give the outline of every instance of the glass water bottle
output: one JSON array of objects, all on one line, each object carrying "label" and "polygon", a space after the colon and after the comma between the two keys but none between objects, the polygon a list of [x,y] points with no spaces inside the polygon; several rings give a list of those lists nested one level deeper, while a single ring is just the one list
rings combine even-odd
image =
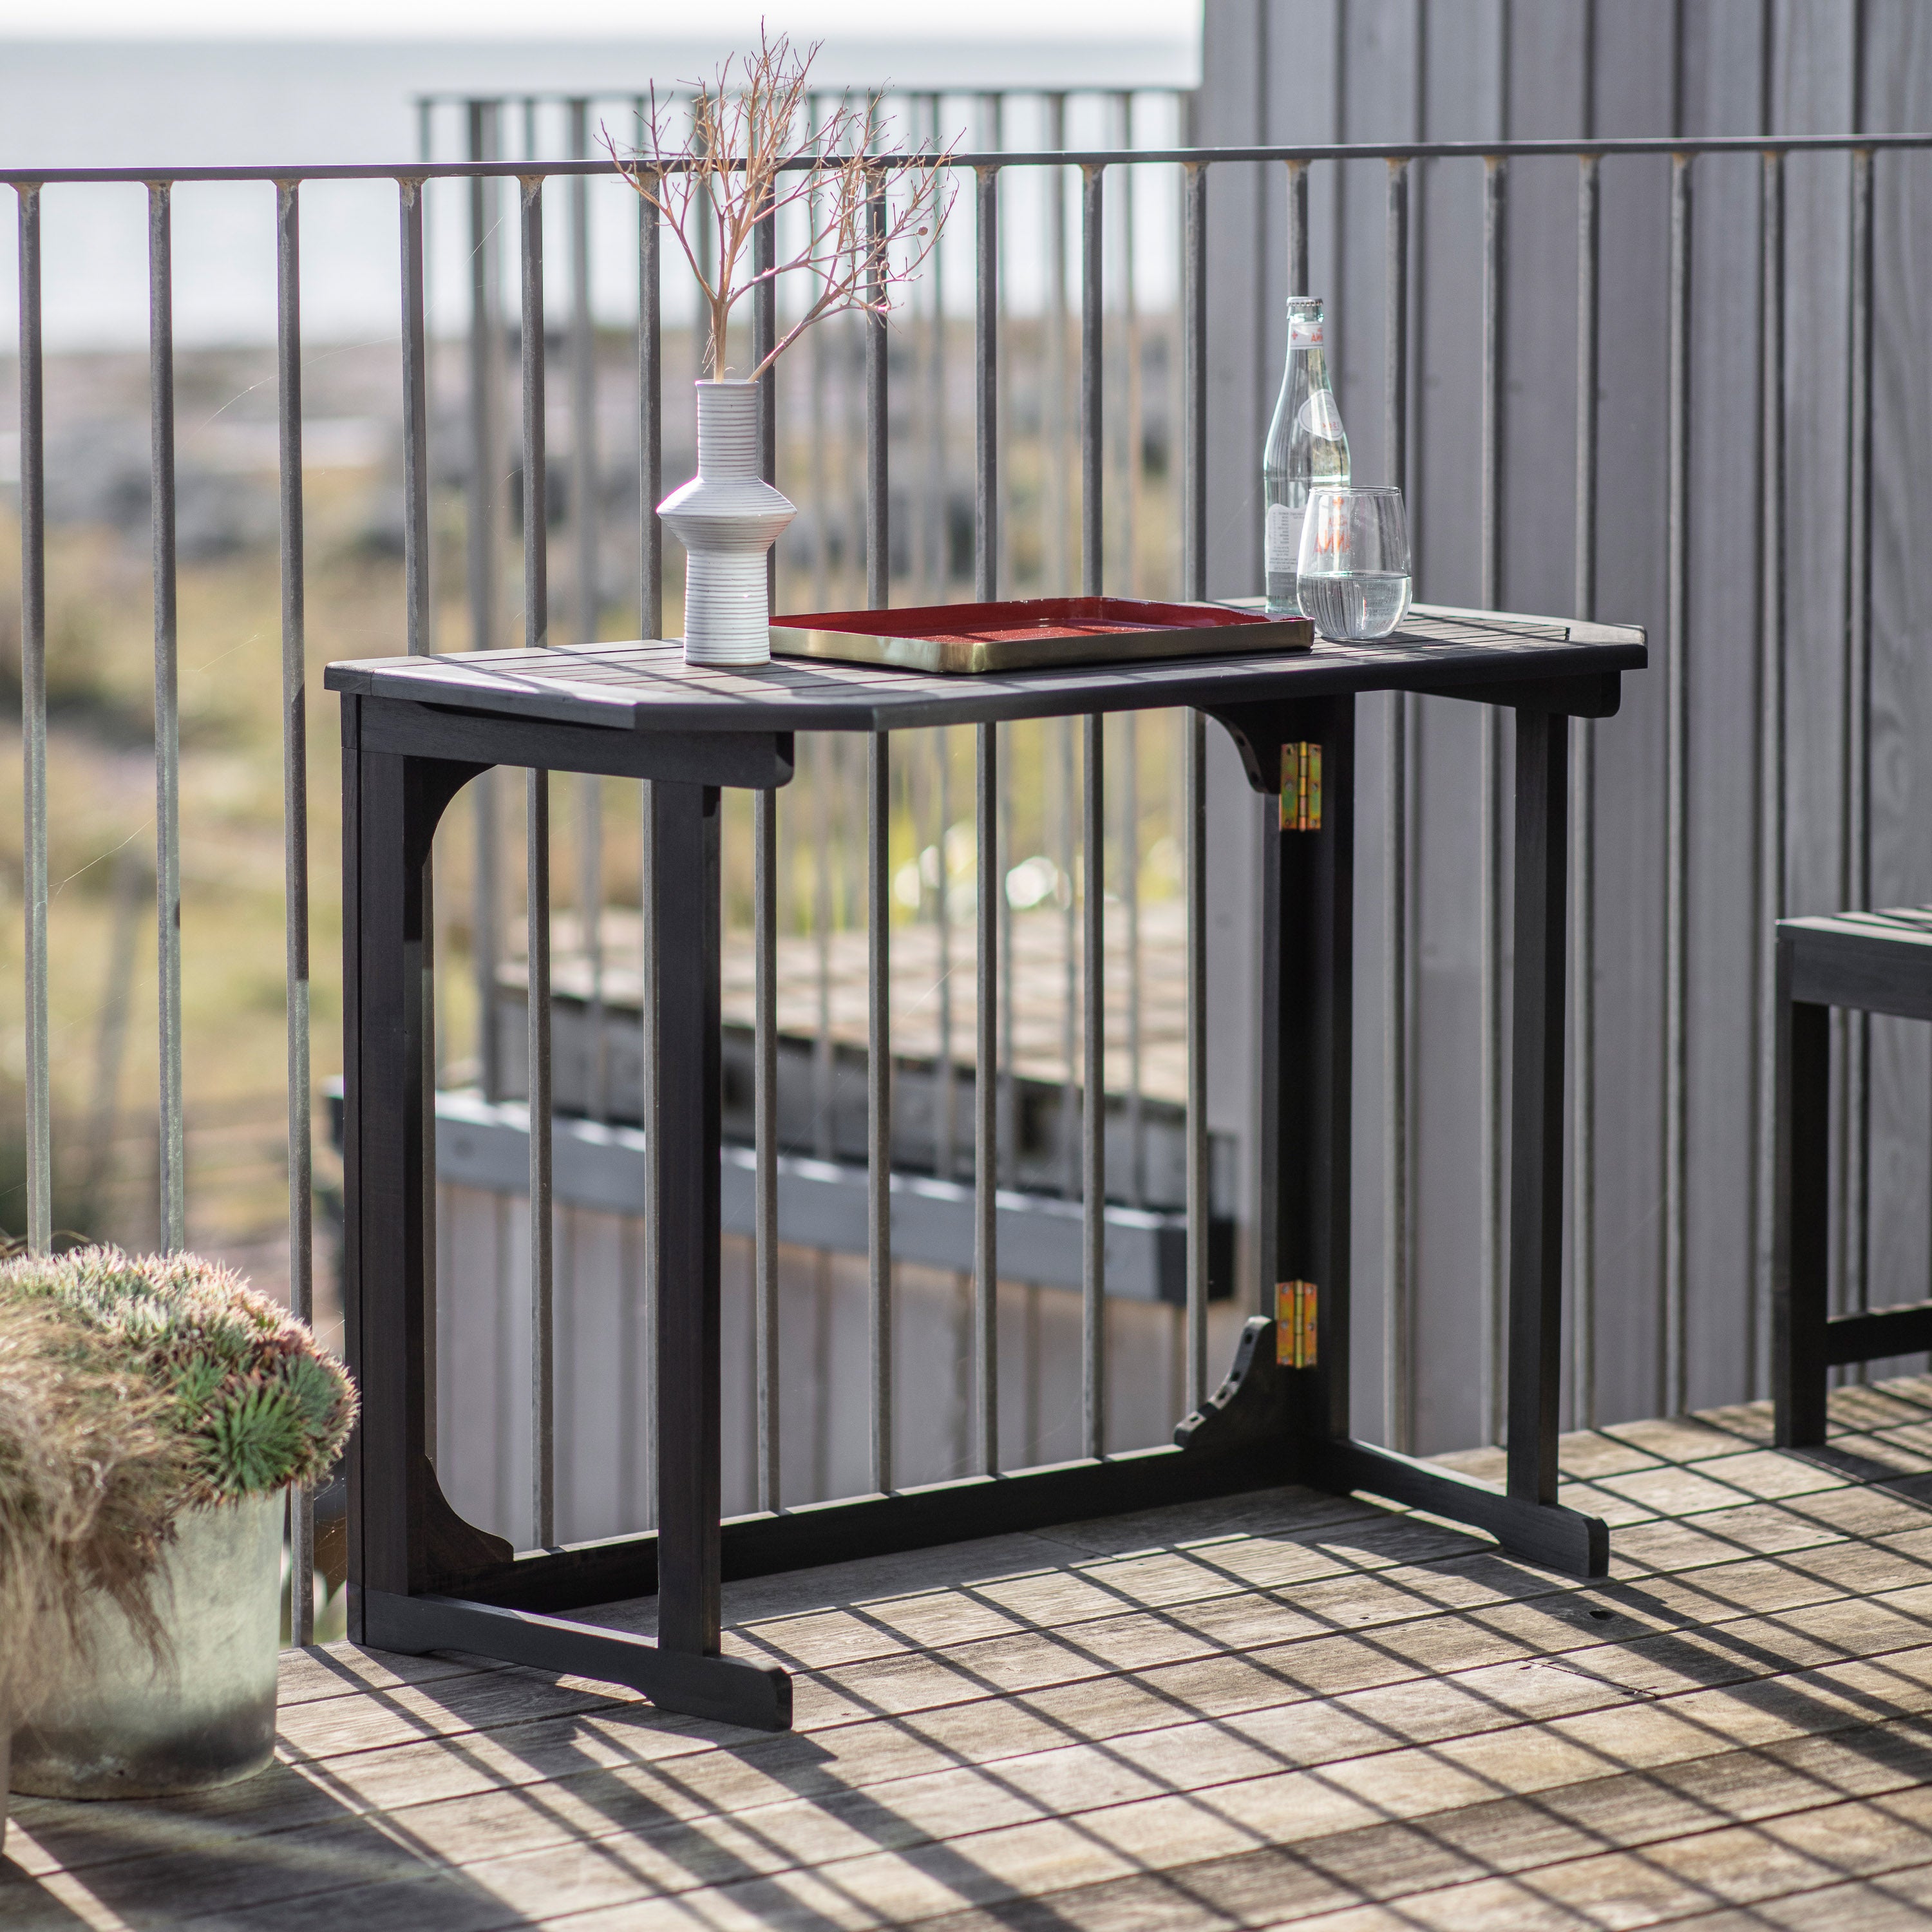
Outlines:
[{"label": "glass water bottle", "polygon": [[1311,488],[1350,482],[1348,442],[1329,382],[1323,340],[1323,309],[1319,298],[1293,296],[1288,299],[1288,352],[1282,386],[1268,435],[1263,464],[1264,508],[1264,548],[1267,610],[1272,615],[1300,614],[1297,573],[1304,512]]}]

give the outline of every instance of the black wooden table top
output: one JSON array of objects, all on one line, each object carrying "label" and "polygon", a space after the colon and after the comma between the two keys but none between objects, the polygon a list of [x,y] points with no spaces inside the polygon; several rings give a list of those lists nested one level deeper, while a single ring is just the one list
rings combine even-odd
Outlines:
[{"label": "black wooden table top", "polygon": [[[1208,710],[1376,690],[1418,690],[1512,702],[1508,690],[1580,678],[1604,679],[1646,664],[1642,629],[1418,604],[1395,634],[1371,644],[1316,644],[1312,651],[956,676],[792,658],[744,669],[686,667],[680,643],[648,640],[341,662],[327,668],[326,688],[480,712],[644,731],[882,730],[1182,705]],[[1579,703],[1580,713],[1602,716],[1601,705]]]}]

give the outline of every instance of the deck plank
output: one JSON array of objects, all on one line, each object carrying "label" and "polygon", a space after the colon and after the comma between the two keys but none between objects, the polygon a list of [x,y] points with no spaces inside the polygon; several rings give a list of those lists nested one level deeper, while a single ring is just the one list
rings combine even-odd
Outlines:
[{"label": "deck plank", "polygon": [[[457,1658],[400,1659],[337,1646],[286,1658],[280,1762],[259,1780],[179,1802],[76,1806],[20,1799],[0,1879],[0,1925],[494,1932],[499,1928],[928,1926],[949,1932],[1288,1924],[1337,1932],[1651,1924],[1878,1928],[1932,1914],[1932,1379],[1835,1395],[1832,1447],[1802,1457],[1768,1449],[1756,1408],[1633,1425],[1564,1441],[1568,1486],[1618,1512],[1611,1578],[1587,1586],[1535,1571],[1426,1516],[1291,1490],[730,1586],[729,1646],[798,1672],[798,1729],[772,1738],[662,1715],[628,1692]],[[650,1604],[602,1612],[614,1624],[648,1628]]]}]

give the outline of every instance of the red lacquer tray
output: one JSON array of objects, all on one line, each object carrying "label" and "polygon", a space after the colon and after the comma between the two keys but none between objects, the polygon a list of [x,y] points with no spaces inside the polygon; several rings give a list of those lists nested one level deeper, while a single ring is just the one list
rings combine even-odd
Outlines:
[{"label": "red lacquer tray", "polygon": [[931,674],[970,674],[1088,664],[1267,652],[1303,651],[1312,647],[1313,628],[1307,619],[1275,617],[1208,603],[1164,603],[1109,597],[1062,597],[784,616],[772,625],[770,637],[773,654],[878,664]]}]

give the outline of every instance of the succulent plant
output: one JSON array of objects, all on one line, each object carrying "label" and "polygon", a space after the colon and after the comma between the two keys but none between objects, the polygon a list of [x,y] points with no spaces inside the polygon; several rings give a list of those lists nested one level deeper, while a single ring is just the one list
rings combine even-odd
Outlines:
[{"label": "succulent plant", "polygon": [[58,1256],[24,1257],[0,1264],[0,1304],[53,1308],[82,1329],[118,1370],[137,1374],[156,1403],[156,1418],[186,1450],[174,1507],[190,1508],[320,1480],[337,1458],[356,1417],[356,1394],[343,1366],[317,1346],[309,1330],[226,1268],[190,1255],[134,1256],[107,1246],[81,1248]]}]

